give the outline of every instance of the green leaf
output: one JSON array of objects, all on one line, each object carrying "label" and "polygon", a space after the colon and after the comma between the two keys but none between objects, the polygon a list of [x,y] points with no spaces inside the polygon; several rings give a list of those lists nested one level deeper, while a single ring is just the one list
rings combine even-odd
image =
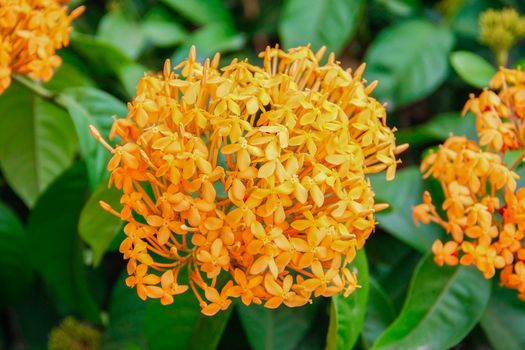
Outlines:
[{"label": "green leaf", "polygon": [[419,0],[374,0],[373,3],[381,6],[381,10],[386,11],[391,15],[397,17],[409,17],[419,13],[422,9],[422,6]]},{"label": "green leaf", "polygon": [[16,214],[7,205],[0,201],[0,280],[5,282],[0,290],[0,304],[11,303],[20,299],[28,292],[33,280],[33,272],[30,264],[28,263],[30,252],[27,248],[28,244],[28,239],[27,234]]},{"label": "green leaf", "polygon": [[156,47],[171,47],[181,43],[186,39],[188,34],[184,27],[175,21],[171,15],[163,7],[153,7],[147,14],[142,22],[143,31],[147,39],[153,43]]},{"label": "green leaf", "polygon": [[474,53],[467,51],[458,51],[451,53],[450,58],[452,66],[458,75],[468,84],[474,87],[481,89],[489,86],[490,81],[496,72],[496,69],[482,57]]},{"label": "green leaf", "polygon": [[100,75],[114,75],[119,78],[122,85],[126,91],[129,97],[134,96],[136,91],[136,84],[148,69],[130,59],[127,55],[117,48],[110,44],[88,35],[73,32],[71,36],[71,45],[77,53],[90,63],[90,67],[94,68]]},{"label": "green leaf", "polygon": [[516,350],[525,349],[525,332],[523,332],[523,326],[525,323],[525,303],[517,297],[517,292],[500,286],[494,286],[492,294],[487,307],[481,319],[481,325],[488,339],[495,350]]},{"label": "green leaf", "polygon": [[38,201],[29,217],[28,228],[32,265],[45,282],[52,295],[67,308],[64,313],[76,313],[95,323],[100,323],[100,312],[89,290],[86,278],[86,271],[82,255],[82,243],[77,231],[77,225],[81,209],[84,202],[87,186],[87,180],[84,164],[77,164],[51,185]]},{"label": "green leaf", "polygon": [[197,55],[200,60],[211,57],[217,52],[225,53],[224,52],[241,49],[246,41],[245,35],[236,31],[233,27],[227,26],[220,23],[210,23],[193,32],[186,40],[184,44],[176,51],[172,57],[172,61],[176,64],[186,59],[191,46],[195,45],[197,49]]},{"label": "green leaf", "polygon": [[97,34],[97,38],[117,48],[131,58],[136,59],[140,54],[144,46],[145,41],[145,37],[140,24],[135,21],[123,11],[115,10],[104,15],[100,22]]},{"label": "green leaf", "polygon": [[472,115],[468,114],[463,118],[459,112],[448,112],[439,114],[434,117],[422,125],[418,125],[410,128],[399,130],[396,134],[396,139],[398,144],[408,143],[411,148],[418,146],[425,145],[446,140],[452,134],[456,136],[464,136],[472,140],[476,140],[477,136],[475,120]]},{"label": "green leaf", "polygon": [[525,70],[525,58],[522,58],[518,60],[515,65],[516,69],[518,67],[521,67],[522,70]]},{"label": "green leaf", "polygon": [[379,34],[370,47],[365,58],[367,65],[365,75],[368,81],[378,80],[379,84],[373,93],[376,97],[391,104],[393,108],[409,104],[430,95],[446,78],[448,71],[448,55],[453,45],[454,39],[449,30],[444,27],[438,26],[426,20],[420,19],[404,22],[388,27]]},{"label": "green leaf", "polygon": [[67,113],[56,105],[37,97],[21,86],[13,84],[0,98],[0,166],[7,181],[12,188],[29,207],[33,206],[38,198],[58,176],[72,164],[78,142],[73,125]]},{"label": "green leaf", "polygon": [[140,299],[136,293],[136,289],[127,287],[125,280],[128,275],[125,271],[121,277],[117,280],[111,296],[109,307],[109,324],[103,338],[103,349],[108,350],[114,350],[140,348],[144,349],[147,348],[144,332],[144,322],[146,310],[148,303]]},{"label": "green leaf", "polygon": [[66,105],[73,121],[80,141],[80,152],[86,161],[88,170],[90,189],[95,190],[101,182],[108,174],[106,168],[110,155],[109,151],[96,141],[91,134],[88,126],[93,124],[107,141],[109,137],[109,132],[113,123],[112,115],[116,115],[121,117],[127,115],[127,109],[124,103],[103,91],[87,87],[80,88],[73,88],[65,90],[59,97],[60,101]]},{"label": "green leaf", "polygon": [[294,349],[308,332],[314,322],[318,305],[314,302],[313,304],[295,308],[291,308],[283,305],[276,309],[269,309],[265,308],[261,305],[254,305],[246,306],[242,303],[238,303],[237,308],[241,323],[251,348],[255,350],[272,350],[270,349],[283,350]]},{"label": "green leaf", "polygon": [[[153,350],[184,349],[197,349],[201,350],[216,349],[233,309],[233,304],[227,311],[221,311],[217,314],[213,316],[206,316],[201,313],[201,309],[195,296],[190,290],[180,295],[177,295],[174,299],[174,303],[166,306],[160,304],[159,300],[151,300],[148,305],[145,316],[145,333],[149,349]],[[187,273],[185,268],[179,275],[179,284],[187,284]],[[167,334],[172,335],[167,338]]]},{"label": "green leaf", "polygon": [[188,19],[198,24],[205,25],[216,22],[227,25],[233,25],[233,18],[230,12],[226,7],[224,1],[220,0],[187,0],[183,1],[175,0],[161,0],[161,1],[175,10]]},{"label": "green leaf", "polygon": [[330,313],[330,320],[327,338],[326,350],[333,350],[352,349],[359,337],[363,327],[369,294],[369,287],[368,264],[366,255],[364,250],[360,250],[357,255],[353,265],[356,270],[359,285],[362,287],[357,289],[350,295],[346,299],[342,294],[332,297]]},{"label": "green leaf", "polygon": [[436,265],[431,254],[422,259],[414,274],[406,301],[400,314],[394,323],[381,335],[372,348],[374,350],[399,349],[415,349],[422,348],[430,350],[434,349],[438,350],[451,348],[462,340],[470,331],[480,319],[490,297],[491,285],[474,266],[459,266],[453,267]]},{"label": "green leaf", "polygon": [[103,201],[109,204],[113,208],[118,211],[122,210],[122,205],[120,204],[121,192],[115,188],[108,188],[106,183],[102,183],[96,191],[91,196],[82,210],[78,227],[79,233],[83,240],[90,245],[93,251],[93,265],[98,266],[104,254],[114,239],[120,231],[122,227],[122,221],[114,215],[103,210],[100,206],[99,201]]},{"label": "green leaf", "polygon": [[285,48],[295,47],[302,45],[311,44],[315,51],[324,45],[331,51],[338,53],[344,48],[355,32],[359,23],[359,18],[363,11],[365,3],[363,0],[327,0],[323,1],[313,0],[288,0],[285,5],[283,12],[282,18],[279,24],[279,32],[281,40]]},{"label": "green leaf", "polygon": [[412,218],[412,207],[422,202],[422,194],[424,190],[424,186],[421,174],[416,166],[411,166],[397,172],[395,179],[392,181],[386,181],[383,174],[377,174],[370,176],[372,183],[372,187],[376,195],[376,203],[384,202],[389,204],[389,208],[376,214],[376,218],[381,228],[420,252],[425,252],[429,250],[433,242],[442,234],[442,230],[440,226],[433,224],[416,226]]},{"label": "green leaf", "polygon": [[389,297],[376,280],[370,277],[370,286],[369,297],[366,311],[365,320],[362,332],[368,344],[373,344],[374,342],[395,319],[396,315],[394,307]]},{"label": "green leaf", "polygon": [[46,88],[52,91],[57,92],[63,91],[65,89],[77,86],[94,86],[95,84],[92,79],[87,76],[80,71],[77,67],[69,63],[64,63],[56,70],[53,76],[53,79],[44,85]]}]

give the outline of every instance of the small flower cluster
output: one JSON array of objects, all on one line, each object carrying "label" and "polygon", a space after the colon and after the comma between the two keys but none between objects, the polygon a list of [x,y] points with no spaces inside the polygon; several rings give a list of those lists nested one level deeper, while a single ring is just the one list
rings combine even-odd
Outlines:
[{"label": "small flower cluster", "polygon": [[67,7],[63,4],[69,1],[53,0],[0,0],[0,94],[11,85],[11,78],[12,74],[28,75],[33,79],[47,81],[51,79],[53,72],[61,63],[61,58],[55,54],[56,50],[68,45],[69,41],[69,34],[72,29],[71,24],[74,19],[81,15],[84,9],[82,6],[75,9],[68,16]]},{"label": "small flower cluster", "polygon": [[[426,223],[434,222],[444,227],[452,239],[444,244],[437,239],[432,248],[436,262],[440,265],[474,264],[488,278],[492,278],[497,270],[501,270],[500,277],[502,285],[518,290],[520,298],[525,299],[525,248],[523,244],[525,239],[525,188],[516,188],[519,177],[514,170],[523,163],[525,154],[524,137],[525,107],[525,74],[519,70],[501,69],[491,80],[491,90],[485,90],[477,97],[472,96],[466,104],[464,112],[470,111],[475,114],[479,142],[470,141],[463,137],[451,137],[435,152],[431,152],[420,165],[425,177],[432,177],[438,180],[442,187],[445,197],[442,207],[447,219],[443,219],[436,209],[428,192],[423,195],[423,203],[413,208],[414,221]],[[503,156],[510,150],[514,151],[515,161],[509,167],[503,162]]]},{"label": "small flower cluster", "polygon": [[312,296],[331,296],[341,292],[348,296],[358,285],[355,272],[348,266],[375,228],[374,212],[385,207],[374,203],[374,194],[365,174],[385,171],[389,179],[394,178],[397,161],[395,155],[406,147],[396,147],[393,131],[387,126],[384,106],[369,96],[376,84],[365,85],[362,75],[364,65],[354,72],[342,69],[331,53],[325,65],[320,64],[325,49],[315,53],[305,46],[287,51],[269,47],[261,55],[263,67],[236,60],[219,70],[219,55],[201,65],[196,60],[195,48],[191,49],[188,59],[172,69],[168,60],[162,74],[145,76],[138,84],[137,95],[128,106],[130,114],[124,119],[115,119],[110,138],[118,137],[120,144],[114,148],[105,142],[93,127],[91,132],[114,154],[107,167],[111,172],[110,182],[123,191],[122,200],[123,208],[119,213],[103,202],[104,208],[126,221],[126,237],[119,248],[128,262],[128,286],[136,288],[140,298],[159,298],[162,304],[173,303],[173,297],[191,288],[207,316],[228,308],[234,298],[240,298],[244,304],[263,304],[269,308],[301,306],[311,301]]}]

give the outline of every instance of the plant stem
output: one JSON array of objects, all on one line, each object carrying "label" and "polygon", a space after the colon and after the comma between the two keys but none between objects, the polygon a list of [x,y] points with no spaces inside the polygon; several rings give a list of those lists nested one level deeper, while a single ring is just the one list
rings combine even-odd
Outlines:
[{"label": "plant stem", "polygon": [[55,96],[55,94],[42,86],[27,78],[23,76],[17,75],[13,75],[13,80],[20,84],[22,86],[26,88],[43,98],[50,100],[54,100]]}]

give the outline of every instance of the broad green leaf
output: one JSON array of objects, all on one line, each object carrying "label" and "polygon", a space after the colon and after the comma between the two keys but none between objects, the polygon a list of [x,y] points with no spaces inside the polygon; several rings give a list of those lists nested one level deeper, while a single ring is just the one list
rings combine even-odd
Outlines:
[{"label": "broad green leaf", "polygon": [[71,36],[71,46],[77,53],[90,63],[90,66],[97,72],[102,75],[117,76],[129,97],[134,96],[136,91],[136,84],[148,69],[130,59],[127,55],[117,48],[110,44],[88,35],[73,32]]},{"label": "broad green leaf", "polygon": [[383,10],[385,10],[391,15],[398,17],[407,17],[412,16],[422,11],[422,6],[419,0],[372,0],[373,4],[381,6]]},{"label": "broad green leaf", "polygon": [[265,308],[261,305],[254,305],[246,306],[239,302],[237,308],[241,323],[250,345],[253,350],[284,350],[295,349],[301,340],[307,333],[314,323],[317,309],[317,303],[296,308],[291,308],[283,305],[276,309],[269,309]]},{"label": "broad green leaf", "polygon": [[430,144],[447,139],[451,134],[457,136],[464,136],[472,140],[477,140],[477,134],[475,124],[475,118],[469,114],[463,117],[459,112],[450,112],[437,115],[422,125],[418,125],[410,128],[399,130],[396,134],[396,139],[398,144],[408,143],[411,148],[418,146]]},{"label": "broad green leaf", "polygon": [[401,349],[417,349],[422,348],[430,350],[434,349],[438,350],[451,348],[462,340],[470,331],[480,319],[490,297],[491,285],[474,266],[439,267],[433,260],[433,256],[429,254],[422,259],[414,274],[405,304],[398,317],[390,327],[381,335],[372,348],[374,350]]},{"label": "broad green leaf", "polygon": [[65,111],[51,102],[43,100],[17,84],[12,84],[7,91],[0,96],[0,166],[7,181],[29,208],[33,206],[38,198],[58,176],[72,164],[78,142],[73,124]]},{"label": "broad green leaf", "polygon": [[29,262],[29,257],[31,253],[28,247],[28,238],[20,220],[14,212],[7,205],[0,201],[0,280],[4,282],[0,291],[0,304],[9,303],[18,300],[26,294],[33,280],[33,273],[32,268]]},{"label": "broad green leaf", "polygon": [[122,195],[121,191],[114,188],[108,188],[106,183],[102,183],[98,188],[91,196],[82,210],[78,227],[79,233],[83,240],[90,245],[93,251],[93,265],[98,266],[104,254],[114,239],[122,228],[122,221],[117,217],[103,210],[100,206],[99,201],[103,201],[107,203],[116,210],[120,211],[122,207],[120,203],[120,199]]},{"label": "broad green leaf", "polygon": [[144,322],[146,310],[148,303],[140,299],[136,293],[136,289],[127,287],[125,280],[128,275],[125,271],[120,278],[116,281],[111,297],[109,307],[109,324],[103,338],[103,349],[108,350],[133,349],[141,349],[147,348],[144,332]]},{"label": "broad green leaf", "polygon": [[412,207],[422,202],[422,194],[424,190],[424,186],[421,174],[415,165],[398,171],[394,180],[389,182],[385,180],[384,174],[376,174],[370,177],[372,181],[372,187],[376,195],[376,202],[383,202],[389,204],[389,208],[376,214],[376,218],[381,228],[420,252],[424,252],[429,250],[434,240],[442,234],[442,230],[440,226],[432,224],[416,226],[412,217]]},{"label": "broad green leaf", "polygon": [[158,47],[171,47],[184,42],[188,34],[184,27],[175,21],[172,16],[163,7],[153,7],[147,14],[142,22],[142,29],[147,40],[151,42]]},{"label": "broad green leaf", "polygon": [[232,15],[225,5],[225,2],[221,0],[187,0],[183,1],[177,0],[161,0],[161,1],[175,10],[188,19],[198,24],[205,25],[212,23],[218,23],[226,25],[233,25],[233,20]]},{"label": "broad green leaf", "polygon": [[495,350],[516,350],[525,349],[525,333],[522,328],[525,324],[525,303],[517,297],[517,291],[501,287],[495,285],[487,307],[481,319],[481,325],[488,339]]},{"label": "broad green leaf", "polygon": [[195,44],[197,51],[197,55],[200,61],[209,57],[211,58],[217,51],[222,53],[242,48],[246,40],[245,35],[236,31],[233,27],[223,25],[220,23],[211,23],[200,28],[187,37],[184,44],[179,48],[177,50],[172,57],[173,64],[176,64],[186,59],[191,46]]},{"label": "broad green leaf", "polygon": [[366,341],[370,346],[379,336],[392,322],[395,319],[396,315],[394,307],[391,301],[386,293],[375,279],[370,278],[370,288],[368,302],[366,308],[366,314],[362,332]]},{"label": "broad green leaf", "polygon": [[405,254],[403,258],[392,264],[388,271],[377,277],[381,285],[391,301],[396,311],[396,313],[401,310],[406,297],[412,276],[421,258],[421,254],[412,250]]},{"label": "broad green leaf", "polygon": [[94,86],[95,84],[91,78],[81,72],[75,65],[68,63],[64,63],[56,70],[53,76],[53,79],[44,85],[48,89],[55,92],[59,92],[65,89],[77,86]]},{"label": "broad green leaf", "polygon": [[412,103],[429,95],[436,90],[446,77],[448,72],[448,56],[453,44],[453,37],[449,30],[426,20],[421,19],[404,22],[388,27],[382,31],[372,43],[364,59],[368,66],[364,73],[368,81],[378,80],[379,83],[373,94],[382,101],[388,102],[394,108]]},{"label": "broad green leaf", "polygon": [[467,51],[458,51],[451,53],[450,58],[452,66],[458,75],[467,83],[472,86],[480,89],[488,87],[491,79],[496,72],[496,69],[482,57],[474,53]]},{"label": "broad green leaf", "polygon": [[125,11],[115,10],[105,14],[101,20],[98,27],[97,38],[114,46],[131,58],[135,59],[140,55],[145,43],[145,37],[140,24],[131,18]]},{"label": "broad green leaf", "polygon": [[49,187],[36,204],[30,215],[27,229],[29,236],[32,265],[45,282],[53,297],[68,307],[65,313],[71,313],[79,314],[94,323],[100,323],[100,312],[89,290],[86,275],[86,268],[83,262],[82,251],[82,243],[77,231],[77,225],[81,209],[84,203],[88,184],[84,164],[77,164],[69,170]]},{"label": "broad green leaf", "polygon": [[281,40],[285,48],[294,47],[309,44],[316,50],[325,45],[329,50],[338,53],[344,48],[355,32],[359,24],[359,18],[363,11],[365,3],[365,0],[287,0],[283,12],[279,25],[279,32]]},{"label": "broad green leaf", "polygon": [[358,283],[361,287],[345,298],[341,293],[333,297],[330,310],[330,320],[327,338],[326,350],[335,350],[352,349],[359,337],[363,327],[369,294],[369,287],[368,264],[366,255],[364,250],[360,250],[357,255],[353,265],[356,270]]},{"label": "broad green leaf", "polygon": [[[145,316],[145,333],[148,345],[148,349],[154,350],[185,349],[196,349],[200,350],[215,349],[217,346],[233,309],[233,304],[228,310],[220,312],[213,316],[206,316],[201,313],[201,309],[195,296],[190,290],[182,294],[175,296],[173,304],[165,306],[160,304],[159,300],[151,300],[148,304]],[[179,275],[179,284],[187,284],[187,279],[186,268]],[[167,338],[167,334],[172,335]]]},{"label": "broad green leaf", "polygon": [[78,137],[80,141],[80,152],[86,161],[88,170],[90,189],[95,190],[101,182],[107,175],[106,165],[110,157],[109,151],[96,141],[91,134],[89,129],[89,125],[94,125],[100,132],[103,137],[108,141],[109,136],[109,132],[113,123],[112,115],[116,115],[122,117],[127,114],[127,109],[124,103],[103,91],[87,87],[75,88],[65,90],[59,97],[60,101],[67,107],[75,126]]}]

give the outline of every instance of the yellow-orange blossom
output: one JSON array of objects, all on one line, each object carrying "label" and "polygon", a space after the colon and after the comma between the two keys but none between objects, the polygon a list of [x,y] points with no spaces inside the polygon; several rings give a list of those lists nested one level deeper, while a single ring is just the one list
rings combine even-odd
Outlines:
[{"label": "yellow-orange blossom", "polygon": [[[384,106],[369,96],[376,83],[365,86],[362,76],[364,65],[354,72],[342,69],[332,53],[324,65],[319,64],[325,49],[314,54],[309,48],[301,47],[286,52],[275,48],[268,48],[259,55],[264,61],[262,68],[237,59],[219,70],[219,55],[201,65],[197,61],[194,47],[190,52],[188,59],[175,67],[176,75],[167,60],[162,74],[145,76],[138,84],[136,97],[130,104],[127,118],[115,120],[110,137],[118,137],[121,143],[114,148],[105,142],[93,127],[93,134],[114,154],[107,167],[111,172],[110,182],[123,191],[122,199],[123,209],[118,213],[103,202],[102,207],[127,221],[125,232],[127,236],[119,248],[128,262],[128,286],[134,286],[141,298],[159,298],[164,305],[173,302],[173,296],[192,288],[205,314],[210,316],[229,307],[232,298],[241,298],[244,304],[257,303],[273,309],[282,304],[293,307],[310,302],[312,296],[331,296],[342,291],[347,295],[357,287],[357,279],[349,264],[375,228],[374,211],[383,207],[374,205],[374,194],[365,175],[386,169],[388,179],[395,177],[396,156],[405,146],[396,148],[393,132],[387,125]],[[187,266],[189,278],[179,276]],[[224,284],[217,281],[220,274]]]},{"label": "yellow-orange blossom", "polygon": [[69,41],[69,34],[72,29],[71,22],[85,10],[83,6],[77,8],[68,15],[66,6],[63,5],[70,0],[0,0],[0,94],[11,85],[11,78],[12,74],[28,75],[33,79],[47,81],[51,79],[53,72],[62,62],[60,57],[55,54],[56,50],[68,45]]},{"label": "yellow-orange blossom", "polygon": [[[445,243],[437,240],[432,247],[436,262],[440,265],[474,264],[488,278],[492,278],[498,269],[501,269],[500,279],[503,286],[518,290],[520,298],[525,299],[525,249],[523,245],[525,238],[525,188],[517,188],[518,175],[514,170],[522,164],[525,154],[525,73],[519,70],[502,69],[493,78],[490,85],[492,90],[485,89],[478,97],[471,96],[465,107],[464,113],[468,110],[475,114],[479,141],[470,141],[463,137],[450,137],[439,149],[426,157],[420,166],[426,177],[432,176],[440,181],[445,197],[442,208],[445,212],[446,220],[441,217],[433,204],[429,193],[424,194],[424,202],[414,208],[414,220],[426,223],[435,222],[444,227],[452,239]],[[515,151],[514,160],[509,167],[504,162],[503,157],[509,150]]]}]

